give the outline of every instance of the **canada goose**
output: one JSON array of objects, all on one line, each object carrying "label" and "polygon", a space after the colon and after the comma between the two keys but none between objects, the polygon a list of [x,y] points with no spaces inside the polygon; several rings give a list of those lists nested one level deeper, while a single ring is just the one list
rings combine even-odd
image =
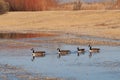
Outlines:
[{"label": "canada goose", "polygon": [[32,53],[33,58],[32,61],[36,58],[34,57],[44,57],[45,55],[45,51],[35,51],[33,48],[30,50],[34,51]]},{"label": "canada goose", "polygon": [[88,45],[89,49],[89,52],[93,53],[92,52],[98,53],[100,50],[99,48],[92,48],[92,46],[90,45]]},{"label": "canada goose", "polygon": [[59,57],[62,56],[69,54],[70,54],[70,50],[60,50],[60,48],[57,48],[59,56]]},{"label": "canada goose", "polygon": [[85,51],[85,49],[80,49],[78,46],[77,49],[77,54],[78,56],[82,53],[83,55]]}]

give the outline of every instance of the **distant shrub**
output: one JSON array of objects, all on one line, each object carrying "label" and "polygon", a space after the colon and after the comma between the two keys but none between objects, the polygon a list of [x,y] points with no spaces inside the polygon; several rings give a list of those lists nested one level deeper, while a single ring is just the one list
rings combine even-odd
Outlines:
[{"label": "distant shrub", "polygon": [[80,10],[82,5],[82,4],[81,0],[76,0],[78,1],[74,2],[73,10]]},{"label": "distant shrub", "polygon": [[0,14],[3,14],[9,11],[9,4],[3,0],[0,0]]},{"label": "distant shrub", "polygon": [[117,8],[119,8],[120,10],[120,0],[117,0],[116,4]]},{"label": "distant shrub", "polygon": [[10,7],[10,10],[13,11],[37,11],[48,10],[53,7],[55,7],[56,3],[57,5],[57,0],[4,0],[9,3]]}]

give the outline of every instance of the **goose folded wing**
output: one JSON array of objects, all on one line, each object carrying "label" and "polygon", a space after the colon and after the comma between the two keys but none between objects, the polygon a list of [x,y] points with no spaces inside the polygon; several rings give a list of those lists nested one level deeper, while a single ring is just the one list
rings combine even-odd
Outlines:
[{"label": "goose folded wing", "polygon": [[34,53],[45,53],[45,51],[37,51]]},{"label": "goose folded wing", "polygon": [[91,48],[94,50],[101,50],[98,48]]},{"label": "goose folded wing", "polygon": [[86,49],[79,49],[80,51],[84,51]]},{"label": "goose folded wing", "polygon": [[61,52],[70,52],[70,50],[61,50]]}]

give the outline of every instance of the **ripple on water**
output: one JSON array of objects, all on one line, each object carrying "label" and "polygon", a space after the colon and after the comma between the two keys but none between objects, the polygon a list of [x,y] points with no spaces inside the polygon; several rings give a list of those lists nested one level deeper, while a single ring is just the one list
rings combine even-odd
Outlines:
[{"label": "ripple on water", "polygon": [[[93,47],[98,47],[101,49],[100,53],[93,53],[93,54],[90,58],[89,55],[89,50],[87,46],[73,45],[58,44],[60,45],[55,44],[55,45],[57,46],[55,47],[52,47],[53,44],[51,45],[42,44],[46,47],[35,47],[36,50],[47,50],[47,54],[46,57],[42,58],[36,58],[32,63],[31,58],[32,58],[31,54],[31,51],[28,49],[21,49],[17,50],[13,49],[10,49],[6,51],[2,50],[0,53],[0,54],[3,53],[8,55],[9,56],[5,56],[1,55],[0,59],[0,63],[4,63],[9,64],[21,66],[28,70],[29,71],[35,73],[39,73],[45,76],[54,77],[58,77],[67,79],[80,80],[80,79],[83,80],[89,79],[90,80],[101,80],[105,79],[114,80],[118,80],[120,77],[118,76],[120,71],[120,57],[119,52],[120,52],[119,48],[120,48],[119,46],[114,47],[108,46],[95,46]],[[70,49],[72,52],[73,53],[67,56],[62,56],[62,57],[58,59],[57,56],[58,56],[56,48],[57,47],[58,47],[62,49]],[[85,48],[86,50],[85,54],[83,55],[77,56],[76,54],[77,46],[80,46],[80,48]],[[24,54],[20,56],[14,56],[10,55],[13,53],[8,53],[12,51],[10,50],[14,51],[14,54],[22,54],[20,53]],[[25,54],[27,55],[24,55]]]}]

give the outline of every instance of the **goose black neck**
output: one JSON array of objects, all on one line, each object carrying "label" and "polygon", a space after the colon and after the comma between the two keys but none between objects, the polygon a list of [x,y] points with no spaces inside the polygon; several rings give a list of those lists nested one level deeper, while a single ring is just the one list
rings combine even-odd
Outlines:
[{"label": "goose black neck", "polygon": [[92,48],[93,47],[89,46],[89,49],[92,50]]},{"label": "goose black neck", "polygon": [[60,51],[60,49],[58,48],[59,53]]},{"label": "goose black neck", "polygon": [[34,54],[34,52],[36,51],[32,50]]},{"label": "goose black neck", "polygon": [[91,44],[90,46],[89,44],[89,49],[92,50]]}]

